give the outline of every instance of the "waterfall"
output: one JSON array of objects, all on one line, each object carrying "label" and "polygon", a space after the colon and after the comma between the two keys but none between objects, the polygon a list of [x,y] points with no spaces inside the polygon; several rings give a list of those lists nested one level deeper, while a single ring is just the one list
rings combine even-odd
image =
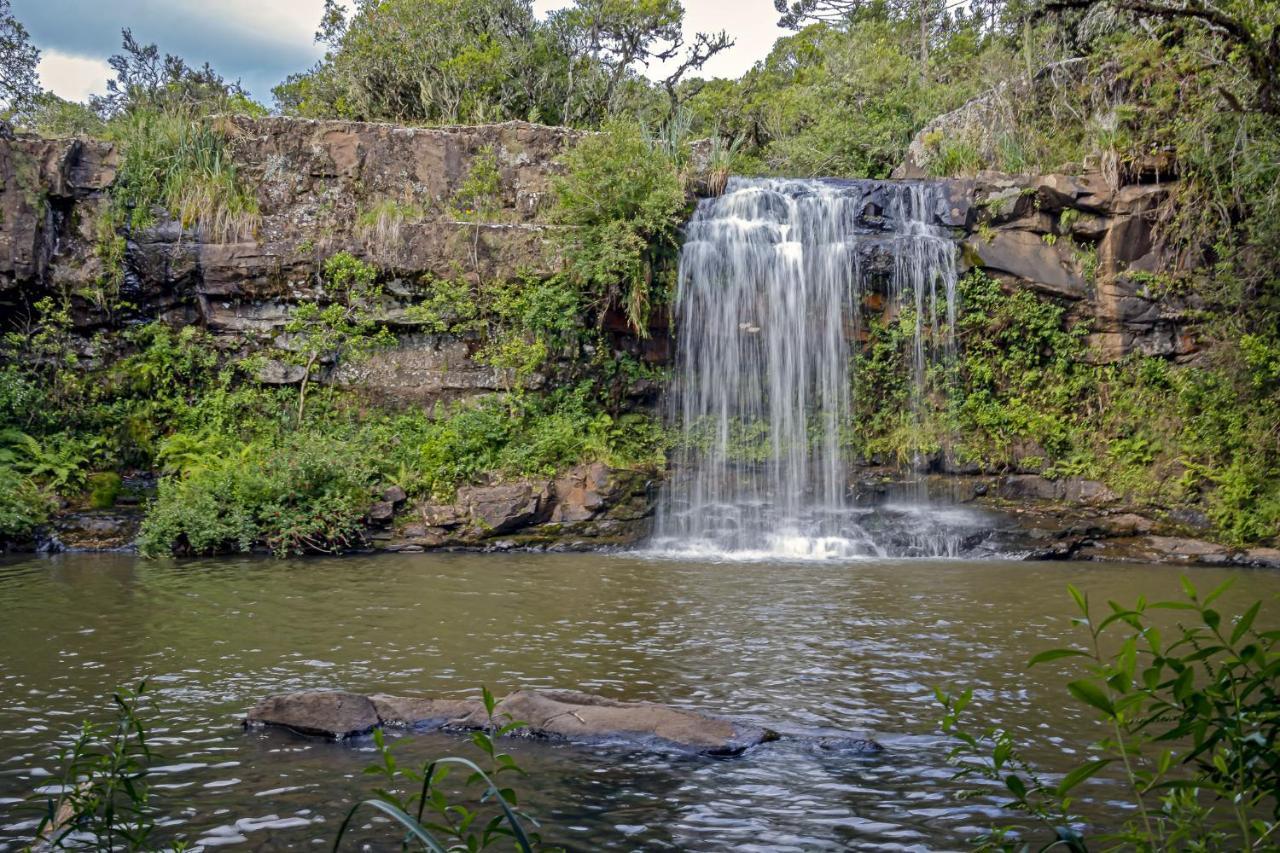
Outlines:
[{"label": "waterfall", "polygon": [[[856,429],[851,404],[865,301],[875,300],[890,317],[910,311],[915,320],[910,353],[914,408],[920,405],[929,359],[947,357],[955,317],[956,243],[935,215],[945,201],[938,187],[925,183],[733,178],[721,197],[703,200],[688,225],[681,257],[676,305],[677,367],[670,395],[671,417],[681,433],[670,479],[659,505],[654,548],[683,553],[801,558],[884,556],[896,550],[847,496],[850,467],[845,438]],[[954,538],[924,534],[919,551],[944,553],[954,548]]]}]

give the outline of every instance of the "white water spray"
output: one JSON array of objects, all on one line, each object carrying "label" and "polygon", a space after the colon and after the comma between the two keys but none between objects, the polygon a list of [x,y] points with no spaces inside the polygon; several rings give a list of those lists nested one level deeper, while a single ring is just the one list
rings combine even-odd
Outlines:
[{"label": "white water spray", "polygon": [[[943,198],[940,189],[925,183],[751,179],[732,179],[722,197],[704,200],[689,223],[681,258],[676,310],[678,360],[671,400],[682,440],[673,462],[673,476],[659,505],[655,549],[730,558],[821,559],[884,556],[894,549],[871,534],[864,515],[847,502],[849,461],[844,449],[853,423],[851,400],[864,299],[883,299],[888,317],[910,310],[915,321],[911,357],[915,405],[919,405],[929,360],[949,353],[955,317],[956,245],[948,231],[934,222]],[[955,546],[943,536],[936,551],[942,555]]]}]

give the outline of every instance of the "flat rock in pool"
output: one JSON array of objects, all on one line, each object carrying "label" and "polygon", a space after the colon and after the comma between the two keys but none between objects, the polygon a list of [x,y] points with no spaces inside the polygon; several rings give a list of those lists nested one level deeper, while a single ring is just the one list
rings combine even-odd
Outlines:
[{"label": "flat rock in pool", "polygon": [[[500,721],[509,719],[524,722],[523,735],[581,742],[617,742],[661,748],[676,748],[709,755],[733,755],[779,736],[765,728],[650,702],[626,702],[574,691],[541,691],[521,690],[506,697],[495,707],[495,717]],[[301,733],[341,739],[365,733],[380,725],[396,725],[420,729],[477,730],[489,725],[489,716],[479,701],[400,697],[377,694],[367,697],[353,693],[309,691],[269,697],[252,709],[246,717],[245,726],[267,725],[284,727]]]},{"label": "flat rock in pool", "polygon": [[[761,727],[649,702],[626,702],[574,691],[539,691],[521,690],[506,697],[495,708],[495,716],[524,722],[530,735],[577,741],[617,741],[662,747],[672,747],[710,755],[733,755],[764,742],[777,739],[776,733]],[[450,725],[472,729],[485,727],[488,717],[482,707],[466,718]]]},{"label": "flat rock in pool", "polygon": [[383,725],[427,729],[441,728],[478,711],[483,714],[483,703],[478,700],[438,699],[414,697],[400,697],[383,694],[372,694],[369,698],[372,702]]},{"label": "flat rock in pool", "polygon": [[382,723],[373,701],[363,695],[341,691],[305,691],[273,696],[262,701],[249,711],[244,722],[246,726],[270,725],[284,727],[303,734],[339,739],[366,734]]}]

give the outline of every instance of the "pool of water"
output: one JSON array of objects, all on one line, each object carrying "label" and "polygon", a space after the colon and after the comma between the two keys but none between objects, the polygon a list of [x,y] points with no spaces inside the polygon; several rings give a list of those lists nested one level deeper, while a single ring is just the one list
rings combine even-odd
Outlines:
[{"label": "pool of water", "polygon": [[[1019,731],[1031,756],[1049,772],[1065,768],[1101,733],[1089,715],[1070,702],[1061,684],[1071,662],[1025,669],[1028,656],[1076,637],[1066,585],[1072,582],[1098,600],[1174,597],[1183,572],[1204,588],[1236,576],[1224,608],[1280,593],[1280,574],[1236,569],[1052,563],[863,560],[837,563],[704,563],[591,554],[418,554],[287,561],[228,559],[173,563],[116,555],[68,555],[0,560],[0,850],[20,849],[33,831],[35,815],[23,800],[52,781],[58,748],[82,718],[103,716],[112,688],[149,676],[154,689],[153,742],[165,757],[153,780],[165,838],[252,850],[318,849],[331,844],[343,814],[373,783],[359,771],[373,759],[368,743],[333,745],[273,731],[242,731],[242,712],[264,695],[308,687],[432,695],[474,695],[482,683],[499,693],[522,686],[575,688],[622,699],[661,701],[766,724],[784,731],[868,730],[887,747],[877,756],[817,752],[794,740],[770,744],[735,759],[713,759],[564,744],[517,742],[512,750],[531,775],[519,785],[549,838],[573,849],[957,849],[998,816],[999,795],[960,800],[937,726],[934,686],[973,687],[977,718]],[[1082,787],[1086,813],[1101,824],[1124,819],[1123,790],[1104,777]],[[474,750],[452,735],[406,737],[402,762]],[[376,849],[394,848],[393,835],[366,820],[362,831]]]}]

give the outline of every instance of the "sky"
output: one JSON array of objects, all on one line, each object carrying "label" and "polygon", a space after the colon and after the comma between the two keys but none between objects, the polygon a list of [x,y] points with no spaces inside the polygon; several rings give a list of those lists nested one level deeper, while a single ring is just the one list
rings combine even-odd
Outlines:
[{"label": "sky", "polygon": [[[323,53],[312,40],[324,0],[12,0],[13,10],[42,52],[39,71],[43,85],[62,97],[77,101],[104,90],[111,73],[106,58],[119,51],[121,29],[129,26],[140,43],[157,43],[163,52],[179,54],[191,64],[211,63],[225,78],[238,79],[258,101],[271,104],[271,88],[292,72],[308,69]],[[686,0],[686,32],[726,30],[737,43],[706,65],[705,76],[738,77],[766,53],[780,34],[772,0]],[[539,14],[567,5],[569,0],[533,0]]]}]

